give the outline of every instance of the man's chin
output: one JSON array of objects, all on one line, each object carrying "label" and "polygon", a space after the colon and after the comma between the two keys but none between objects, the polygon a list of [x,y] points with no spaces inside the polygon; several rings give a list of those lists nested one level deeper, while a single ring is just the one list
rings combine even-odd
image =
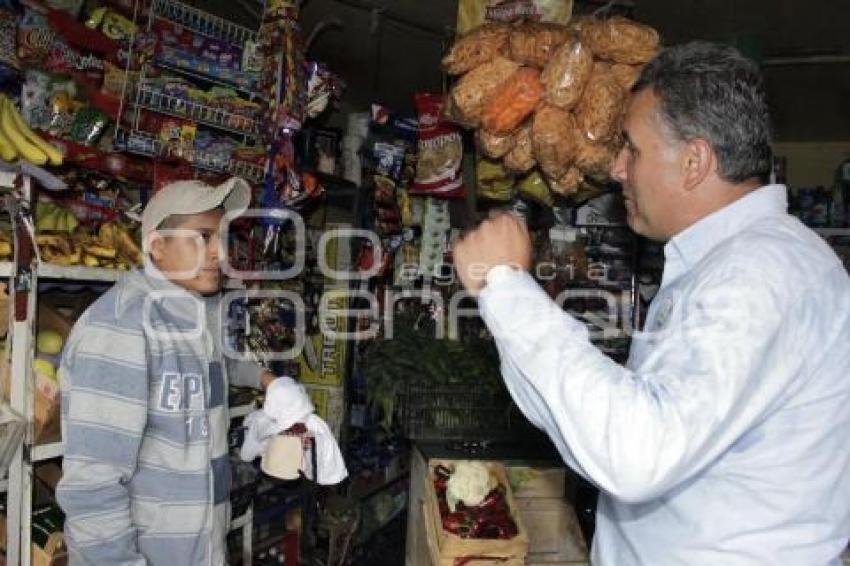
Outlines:
[{"label": "man's chin", "polygon": [[217,277],[203,276],[192,279],[176,283],[187,290],[203,295],[212,295],[221,292],[223,278],[219,276]]}]

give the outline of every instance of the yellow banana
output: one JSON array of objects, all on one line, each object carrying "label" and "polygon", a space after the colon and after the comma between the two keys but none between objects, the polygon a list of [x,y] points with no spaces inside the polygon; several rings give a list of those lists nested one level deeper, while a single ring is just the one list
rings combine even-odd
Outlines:
[{"label": "yellow banana", "polygon": [[15,148],[10,139],[3,133],[2,128],[0,128],[0,159],[7,161],[12,161],[18,156],[18,152]]},{"label": "yellow banana", "polygon": [[100,266],[99,259],[87,253],[83,255],[83,265],[90,267],[96,267]]},{"label": "yellow banana", "polygon": [[111,222],[106,222],[100,226],[98,233],[98,239],[100,244],[107,247],[116,247],[116,235],[115,237],[116,229],[115,225]]},{"label": "yellow banana", "polygon": [[55,256],[47,261],[54,263],[66,266],[79,264],[81,259],[81,255],[79,250],[76,250],[72,253]]},{"label": "yellow banana", "polygon": [[11,243],[7,241],[0,240],[0,257],[4,257],[12,255],[12,250]]},{"label": "yellow banana", "polygon": [[47,162],[48,158],[45,152],[28,140],[24,134],[15,127],[14,119],[12,115],[11,102],[4,96],[0,101],[0,129],[11,142],[21,157],[34,164],[39,166],[43,165]]},{"label": "yellow banana", "polygon": [[35,237],[36,244],[42,247],[50,247],[57,248],[62,253],[68,254],[72,253],[73,247],[71,242],[65,236],[49,234],[40,234]]},{"label": "yellow banana", "polygon": [[143,261],[143,255],[139,246],[127,230],[117,225],[114,231],[117,247],[121,249],[123,255],[127,257],[131,264],[140,265]]},{"label": "yellow banana", "polygon": [[98,258],[110,259],[114,259],[117,254],[117,250],[114,248],[109,248],[97,245],[91,244],[89,245],[84,245],[83,247],[86,253],[87,253]]},{"label": "yellow banana", "polygon": [[47,157],[51,165],[57,166],[62,164],[64,156],[58,149],[32,131],[12,103],[7,99],[6,103],[8,108],[8,112],[12,115],[14,125],[23,135],[26,139],[41,150]]}]

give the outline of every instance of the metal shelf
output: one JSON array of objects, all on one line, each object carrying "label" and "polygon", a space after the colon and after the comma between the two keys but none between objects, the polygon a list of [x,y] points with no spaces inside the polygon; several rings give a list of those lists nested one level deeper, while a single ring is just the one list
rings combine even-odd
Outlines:
[{"label": "metal shelf", "polygon": [[226,162],[222,160],[209,157],[202,152],[188,151],[180,155],[176,154],[172,149],[150,134],[136,130],[123,133],[125,138],[121,141],[126,151],[148,157],[155,157],[174,158],[183,160],[196,169],[208,171],[215,173],[236,175],[244,178],[250,182],[257,183],[261,182],[265,174],[265,168],[251,163],[232,159]]},{"label": "metal shelf", "polygon": [[249,96],[249,98],[258,98],[259,94],[252,86],[253,82],[239,82],[230,80],[220,77],[203,73],[164,61],[159,58],[155,58],[152,62],[153,66],[193,79],[214,85],[231,88]]},{"label": "metal shelf", "polygon": [[38,462],[62,456],[64,452],[64,446],[61,441],[48,444],[33,446],[31,452],[31,462]]},{"label": "metal shelf", "polygon": [[81,266],[65,266],[47,263],[38,264],[37,271],[38,277],[44,279],[87,281],[95,281],[114,282],[118,280],[121,275],[126,272],[121,270]]},{"label": "metal shelf", "polygon": [[252,521],[252,517],[253,513],[249,506],[249,511],[247,511],[242,515],[231,520],[230,527],[231,531],[240,529],[244,527]]},{"label": "metal shelf", "polygon": [[11,277],[14,273],[14,267],[12,262],[2,261],[0,264],[0,278],[6,278]]},{"label": "metal shelf", "polygon": [[[174,96],[168,95],[140,84],[137,94],[136,104],[148,110],[167,115],[191,120],[202,125],[238,135],[254,137],[258,132],[258,125],[256,121],[224,110],[182,99]],[[241,128],[227,125],[240,122],[248,124],[248,128]]]},{"label": "metal shelf", "polygon": [[248,41],[257,42],[258,35],[255,31],[204,11],[174,0],[154,0],[151,5],[151,15],[157,18],[176,23],[200,35],[242,46]]}]

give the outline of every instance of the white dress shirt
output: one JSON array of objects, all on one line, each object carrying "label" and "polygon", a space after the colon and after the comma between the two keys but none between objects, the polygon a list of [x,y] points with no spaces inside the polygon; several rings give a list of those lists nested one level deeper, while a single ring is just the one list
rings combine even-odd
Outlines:
[{"label": "white dress shirt", "polygon": [[817,566],[837,564],[850,536],[850,278],[826,242],[787,213],[785,186],[771,185],[760,188],[689,227],[666,244],[663,283],[650,308],[644,332],[635,333],[627,366],[616,365],[589,342],[585,326],[558,307],[527,273],[500,266],[491,270],[478,302],[482,316],[497,340],[505,383],[525,416],[549,435],[567,464],[601,489],[592,555],[595,566],[668,565],[699,566]]}]

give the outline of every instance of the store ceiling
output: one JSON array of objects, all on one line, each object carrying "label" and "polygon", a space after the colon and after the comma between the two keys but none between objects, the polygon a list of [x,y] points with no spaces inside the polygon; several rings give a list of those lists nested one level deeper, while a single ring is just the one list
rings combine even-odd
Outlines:
[{"label": "store ceiling", "polygon": [[[634,16],[659,30],[666,45],[696,39],[723,41],[754,46],[768,63],[778,57],[843,56],[846,62],[825,64],[799,63],[764,67],[777,138],[783,141],[826,141],[850,139],[850,37],[846,30],[850,15],[850,1],[824,0],[618,0],[618,5],[634,5]],[[310,51],[311,57],[325,62],[348,82],[345,107],[362,109],[375,99],[406,112],[412,112],[413,93],[419,90],[440,90],[442,80],[439,70],[440,57],[455,21],[457,0],[307,0],[302,8],[302,27],[308,35],[320,21],[337,18],[342,28],[328,28],[318,35]],[[260,0],[194,0],[208,10],[211,4],[222,7],[224,12],[251,25]],[[605,3],[601,0],[576,0],[576,11],[585,12]],[[381,8],[383,15],[375,17],[371,8]]]}]

